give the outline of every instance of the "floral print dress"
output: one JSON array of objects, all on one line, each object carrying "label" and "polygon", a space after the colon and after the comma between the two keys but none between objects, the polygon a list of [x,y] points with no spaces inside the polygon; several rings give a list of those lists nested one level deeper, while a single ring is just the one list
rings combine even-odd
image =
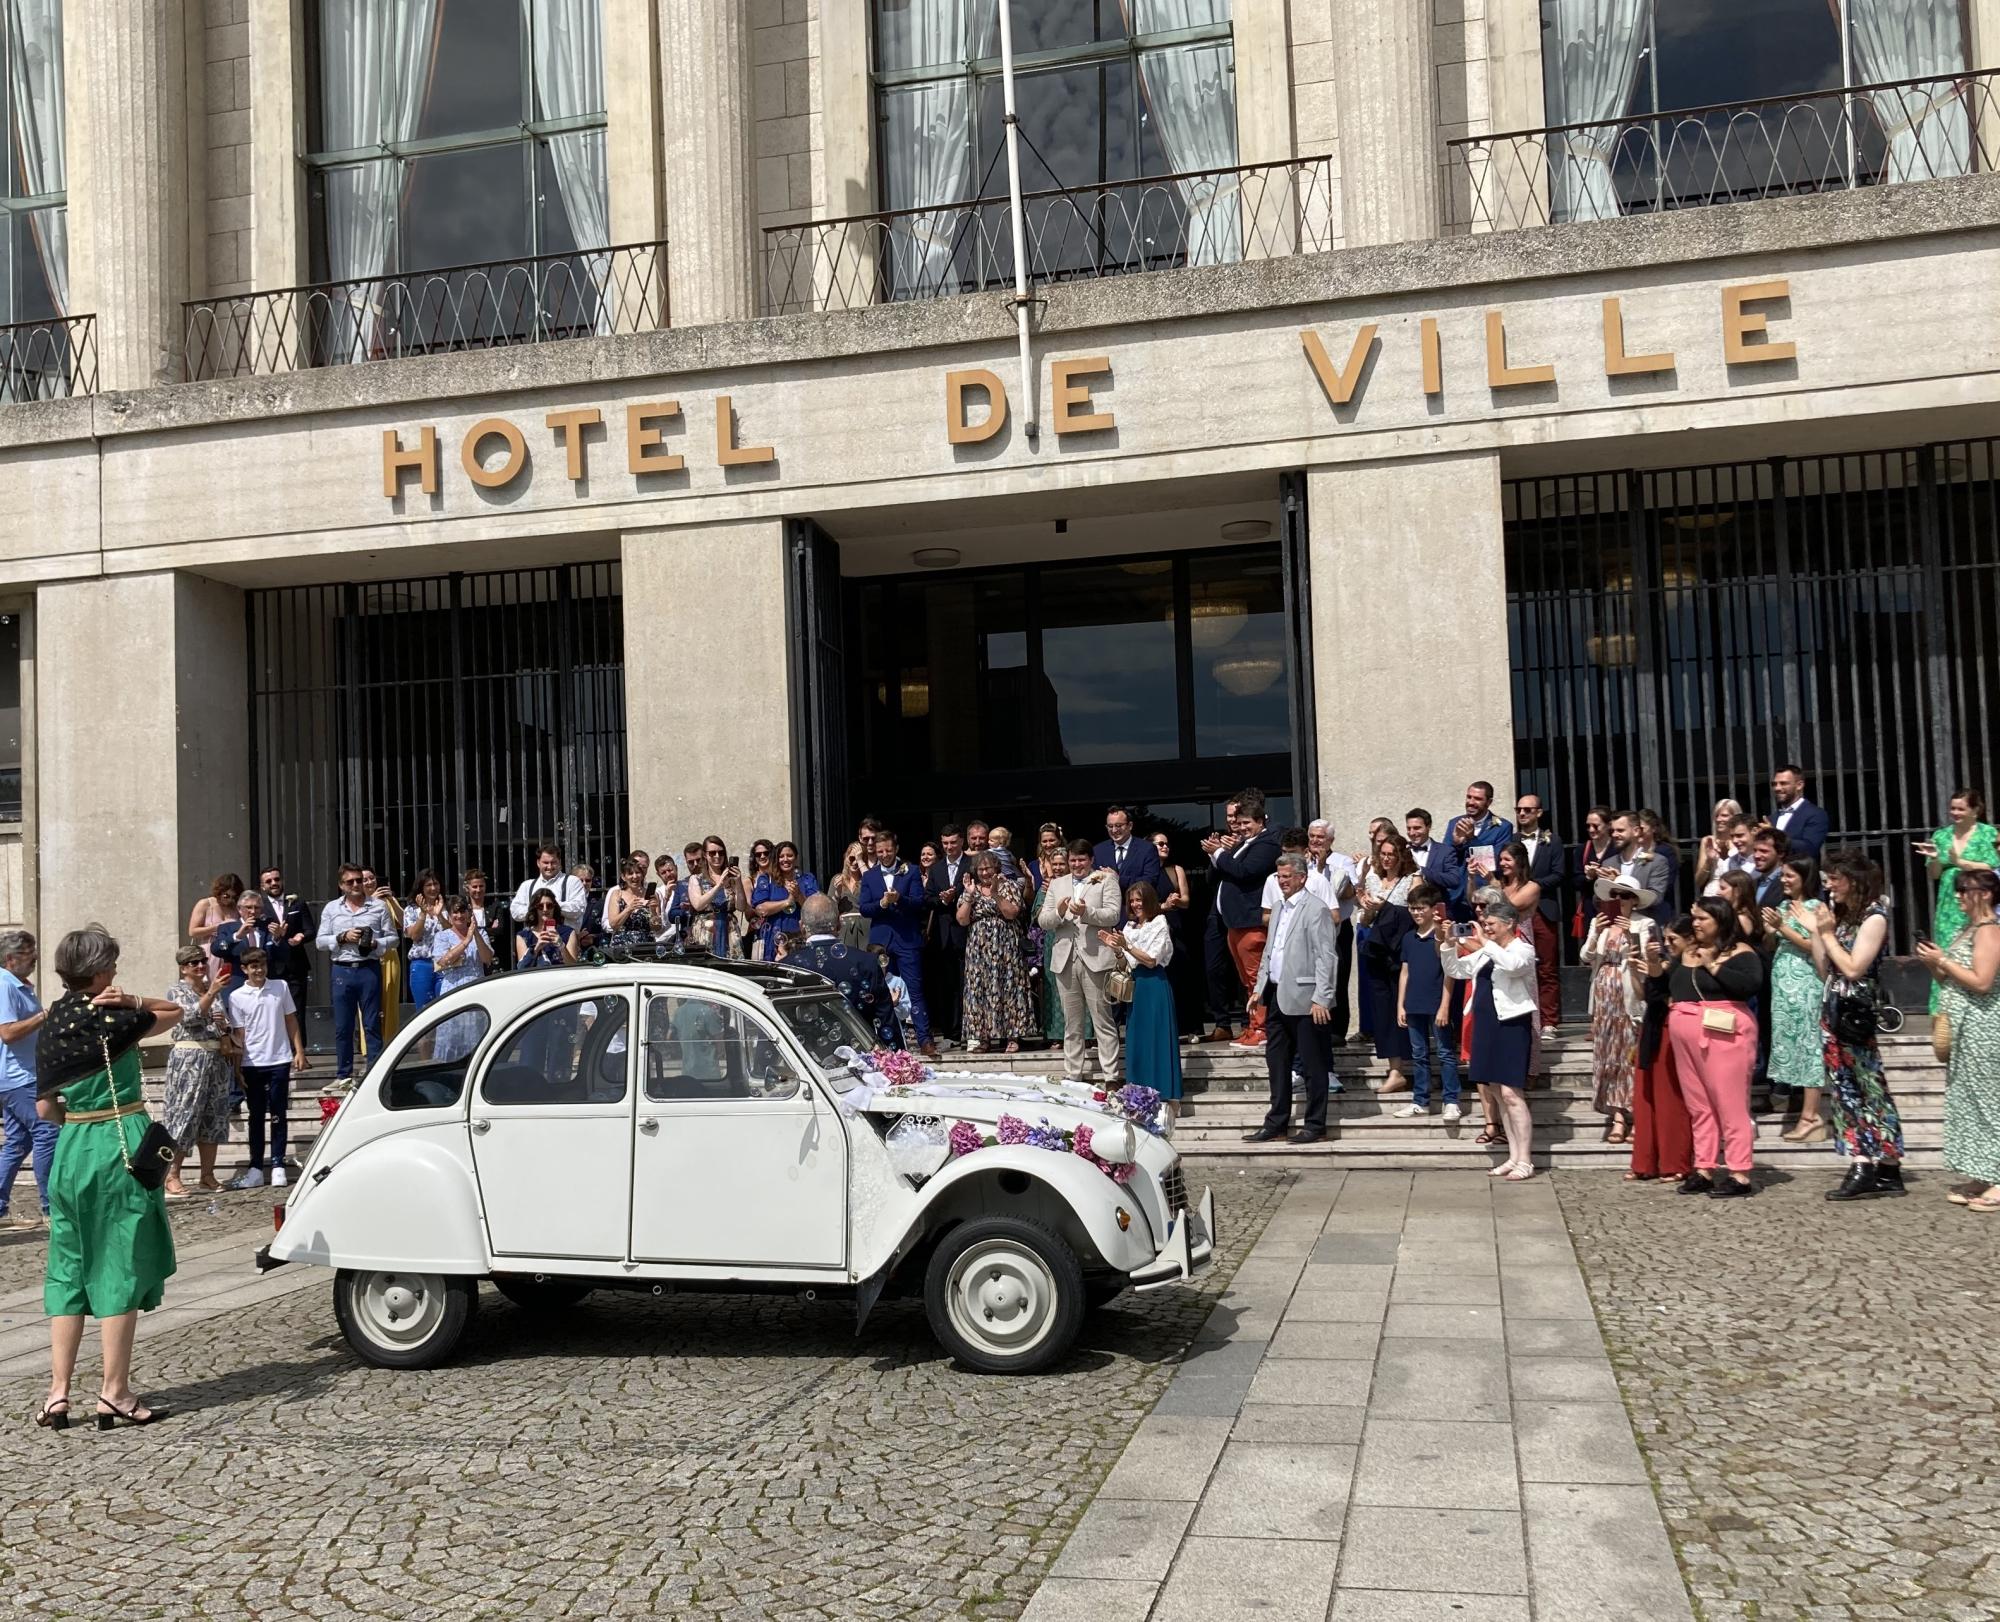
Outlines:
[{"label": "floral print dress", "polygon": [[[1955,887],[1960,861],[1969,860],[2000,867],[2000,844],[1994,825],[1982,822],[1973,826],[1963,851],[1956,851],[1956,836],[1950,824],[1940,829],[1933,836],[1934,847],[1947,861],[1937,883],[1933,921],[1933,938],[1941,945],[1953,942],[1964,928],[1964,915],[1957,899]],[[1929,1012],[1938,1013],[1946,987],[1934,981],[1930,994]]]},{"label": "floral print dress", "polygon": [[[2000,1184],[2000,982],[1980,997],[1955,984],[1942,985],[1941,1007],[1952,1027],[1944,1128],[1944,1163],[1948,1168],[1989,1184]],[[1980,929],[2000,926],[1990,923],[1963,929],[1946,950],[1950,961],[1970,969]]]},{"label": "floral print dress", "polygon": [[1593,1106],[1601,1115],[1628,1115],[1632,1112],[1640,1022],[1633,1012],[1635,999],[1628,971],[1636,949],[1632,928],[1615,918],[1595,920],[1582,952],[1583,960],[1593,965],[1589,1003],[1593,1059]]},{"label": "floral print dress", "polygon": [[1025,1038],[1034,1032],[1035,1026],[1023,950],[1023,930],[1018,920],[1007,920],[999,911],[999,896],[1003,893],[1018,901],[1019,888],[1003,878],[992,897],[978,891],[972,894],[972,919],[968,931],[964,970],[963,1033],[967,1046],[991,1046]]},{"label": "floral print dress", "polygon": [[[1770,969],[1771,1029],[1768,1074],[1772,1088],[1793,1089],[1820,1088],[1825,1084],[1825,1053],[1820,1018],[1823,990],[1810,947],[1800,947],[1780,930]],[[1811,920],[1823,904],[1816,900],[1787,903],[1783,911],[1793,921],[1811,931]]]},{"label": "floral print dress", "polygon": [[176,980],[166,993],[181,1009],[179,1021],[170,1031],[171,1046],[165,1071],[162,1123],[183,1153],[196,1144],[219,1145],[229,1140],[229,1096],[233,1068],[219,1046],[228,1031],[221,994],[215,998],[206,1012],[200,1009],[200,995],[184,980]]},{"label": "floral print dress", "polygon": [[[1903,1153],[1903,1134],[1898,1110],[1888,1088],[1878,1042],[1873,1038],[1861,1044],[1844,1040],[1834,1028],[1838,998],[1861,987],[1877,988],[1872,966],[1869,974],[1853,981],[1831,974],[1825,984],[1821,1012],[1821,1029],[1826,1097],[1835,1152],[1849,1157],[1899,1163]],[[1887,918],[1887,907],[1879,901],[1869,906],[1857,921],[1837,923],[1833,934],[1844,951],[1852,952],[1860,930],[1871,917]]]}]

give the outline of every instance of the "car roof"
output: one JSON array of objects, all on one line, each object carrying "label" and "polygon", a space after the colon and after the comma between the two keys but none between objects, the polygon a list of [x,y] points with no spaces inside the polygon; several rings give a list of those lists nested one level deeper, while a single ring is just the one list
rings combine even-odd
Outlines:
[{"label": "car roof", "polygon": [[584,962],[531,972],[573,977],[613,970],[631,972],[640,983],[675,981],[684,982],[689,972],[748,982],[769,993],[836,989],[826,977],[811,970],[770,963],[721,958],[705,952],[676,950],[655,956],[608,952],[600,962]]}]

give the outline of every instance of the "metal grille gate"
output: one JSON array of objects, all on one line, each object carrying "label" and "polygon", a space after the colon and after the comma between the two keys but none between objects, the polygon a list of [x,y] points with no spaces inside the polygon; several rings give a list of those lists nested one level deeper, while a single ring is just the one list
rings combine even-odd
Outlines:
[{"label": "metal grille gate", "polygon": [[1589,806],[1658,807],[1690,858],[1719,798],[1738,798],[1754,816],[1768,811],[1770,771],[1793,760],[1807,770],[1810,796],[1830,811],[1834,845],[1860,844],[1886,866],[1899,951],[1930,923],[1930,885],[1910,845],[1944,823],[1950,791],[1963,785],[1994,791],[2000,740],[2000,441],[1971,441],[1873,453],[1512,481],[1507,488],[1506,564],[1518,783],[1541,791],[1564,838],[1578,839]]},{"label": "metal grille gate", "polygon": [[290,886],[310,898],[332,895],[337,866],[348,859],[370,865],[403,895],[419,868],[434,867],[450,889],[471,866],[483,868],[501,895],[532,870],[535,845],[548,839],[613,883],[628,821],[623,648],[618,564],[599,563],[388,582],[259,590],[247,594],[250,679],[252,831],[257,860],[283,863]]}]

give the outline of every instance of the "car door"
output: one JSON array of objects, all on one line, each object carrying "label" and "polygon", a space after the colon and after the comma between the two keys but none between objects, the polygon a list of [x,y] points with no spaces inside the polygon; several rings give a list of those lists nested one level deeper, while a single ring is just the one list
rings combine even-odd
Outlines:
[{"label": "car door", "polygon": [[472,1150],[492,1251],[505,1256],[624,1260],[629,1219],[629,1149],[631,1125],[631,993],[605,988],[567,997],[537,1010],[504,1035],[485,1067],[469,1109]]},{"label": "car door", "polygon": [[846,1260],[846,1140],[843,1125],[766,1022],[743,1006],[702,991],[647,991],[633,1152],[631,1254],[635,1260],[719,1265],[844,1267]]}]

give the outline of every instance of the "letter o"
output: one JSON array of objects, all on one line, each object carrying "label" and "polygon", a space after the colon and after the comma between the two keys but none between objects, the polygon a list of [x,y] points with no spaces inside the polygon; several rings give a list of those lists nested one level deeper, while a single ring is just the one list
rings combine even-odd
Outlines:
[{"label": "letter o", "polygon": [[[462,443],[461,458],[465,472],[475,485],[485,488],[499,488],[509,483],[523,471],[527,463],[527,454],[523,435],[517,427],[506,419],[496,417],[481,420],[468,431]],[[490,437],[498,437],[506,444],[507,454],[501,463],[490,469],[483,466],[478,453],[484,441]]]}]

